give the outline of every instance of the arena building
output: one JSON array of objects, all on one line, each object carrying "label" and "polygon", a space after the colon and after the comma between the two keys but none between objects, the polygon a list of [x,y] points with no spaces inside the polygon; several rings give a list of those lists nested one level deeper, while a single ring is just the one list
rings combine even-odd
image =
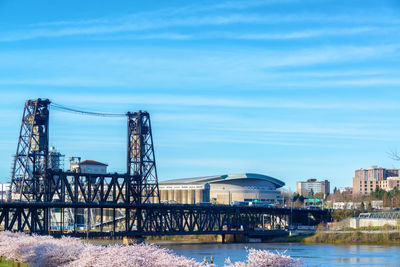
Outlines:
[{"label": "arena building", "polygon": [[283,200],[281,193],[277,189],[285,185],[285,183],[275,178],[259,174],[248,173],[242,174],[231,174],[215,176],[170,180],[159,182],[160,198],[161,202],[166,203],[194,204],[202,202],[215,202],[218,204],[231,204],[237,202],[249,201],[255,203],[263,203],[274,204]]}]

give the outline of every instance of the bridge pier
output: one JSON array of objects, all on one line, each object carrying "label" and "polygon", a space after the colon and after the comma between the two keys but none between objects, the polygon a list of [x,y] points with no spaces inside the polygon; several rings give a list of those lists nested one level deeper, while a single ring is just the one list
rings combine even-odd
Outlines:
[{"label": "bridge pier", "polygon": [[222,234],[218,237],[217,241],[223,243],[223,244],[228,243],[246,243],[248,240],[248,236],[245,234]]}]

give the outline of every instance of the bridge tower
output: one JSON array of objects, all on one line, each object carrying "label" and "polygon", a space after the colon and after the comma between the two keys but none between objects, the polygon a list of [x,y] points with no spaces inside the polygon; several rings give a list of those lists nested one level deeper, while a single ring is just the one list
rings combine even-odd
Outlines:
[{"label": "bridge tower", "polygon": [[131,185],[132,187],[134,202],[138,204],[151,202],[154,203],[160,203],[160,199],[156,166],[154,151],[153,140],[149,113],[144,111],[139,111],[134,113],[128,112],[126,115],[128,119],[128,133],[127,170],[127,174],[132,177]]},{"label": "bridge tower", "polygon": [[17,195],[20,201],[42,201],[46,191],[46,171],[48,166],[49,142],[49,109],[50,101],[47,99],[39,99],[26,101],[24,109],[16,153],[12,168],[11,179],[11,185],[10,194],[13,193]]}]

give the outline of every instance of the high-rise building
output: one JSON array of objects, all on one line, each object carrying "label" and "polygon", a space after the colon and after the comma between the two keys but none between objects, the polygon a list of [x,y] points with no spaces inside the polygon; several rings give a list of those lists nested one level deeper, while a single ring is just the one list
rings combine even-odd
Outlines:
[{"label": "high-rise building", "polygon": [[317,179],[308,179],[307,181],[303,182],[299,181],[296,185],[297,185],[297,193],[301,195],[306,196],[311,194],[311,192],[316,193],[330,194],[330,182],[327,180],[321,181],[317,181]]},{"label": "high-rise building", "polygon": [[358,178],[366,180],[374,180],[379,181],[386,180],[388,176],[389,177],[395,177],[399,176],[399,169],[388,169],[376,166],[372,166],[367,169],[362,169],[362,168],[355,171],[355,177]]},{"label": "high-rise building", "polygon": [[367,195],[376,190],[377,187],[386,190],[390,190],[398,185],[398,179],[394,178],[399,176],[399,169],[388,169],[376,166],[372,166],[367,169],[359,169],[355,171],[355,175],[353,179],[353,195]]}]

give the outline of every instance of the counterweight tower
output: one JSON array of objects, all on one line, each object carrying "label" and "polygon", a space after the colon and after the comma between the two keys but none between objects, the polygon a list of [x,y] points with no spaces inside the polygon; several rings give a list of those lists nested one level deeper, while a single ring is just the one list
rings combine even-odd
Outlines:
[{"label": "counterweight tower", "polygon": [[128,119],[128,140],[127,163],[127,174],[135,180],[130,183],[133,187],[135,202],[138,203],[149,203],[147,202],[159,203],[160,201],[158,182],[152,135],[150,116],[148,112],[139,111],[139,112],[132,113],[128,112],[126,115]]},{"label": "counterweight tower", "polygon": [[50,101],[47,99],[39,99],[35,100],[28,100],[25,104],[15,158],[12,169],[11,189],[10,192],[16,194],[20,200],[27,201],[41,201],[46,191],[46,171],[48,167],[49,141],[49,109]]}]

